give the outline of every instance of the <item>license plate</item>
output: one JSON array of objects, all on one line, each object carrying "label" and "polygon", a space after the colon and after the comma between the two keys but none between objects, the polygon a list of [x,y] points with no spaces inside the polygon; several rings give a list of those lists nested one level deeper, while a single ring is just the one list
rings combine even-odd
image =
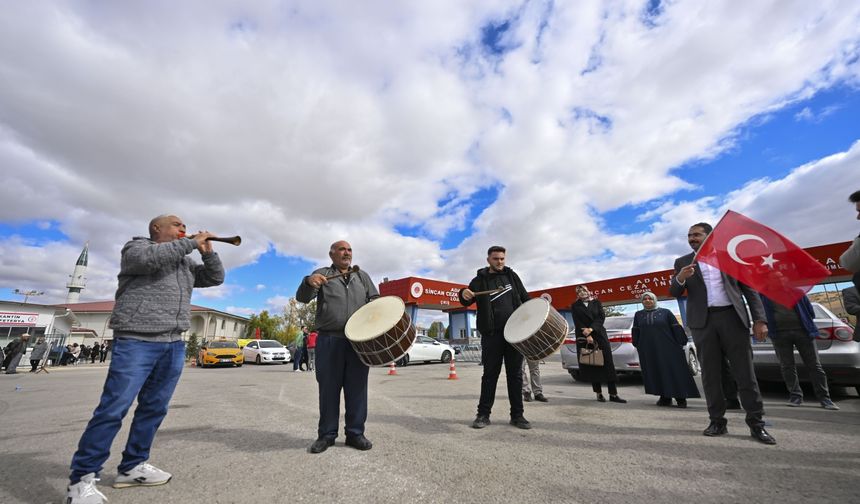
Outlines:
[{"label": "license plate", "polygon": [[224,363],[228,363],[232,362],[232,359],[220,359],[220,362]]}]

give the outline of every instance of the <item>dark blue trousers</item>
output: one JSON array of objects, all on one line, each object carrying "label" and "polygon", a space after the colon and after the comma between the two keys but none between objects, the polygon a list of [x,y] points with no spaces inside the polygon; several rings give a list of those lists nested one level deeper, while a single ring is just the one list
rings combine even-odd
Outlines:
[{"label": "dark blue trousers", "polygon": [[335,440],[338,434],[341,390],[343,392],[345,403],[345,436],[350,437],[363,435],[367,416],[367,385],[369,368],[360,360],[349,342],[342,333],[320,332],[317,339],[315,360],[316,366],[315,371],[319,389],[319,402],[320,416],[317,436]]}]

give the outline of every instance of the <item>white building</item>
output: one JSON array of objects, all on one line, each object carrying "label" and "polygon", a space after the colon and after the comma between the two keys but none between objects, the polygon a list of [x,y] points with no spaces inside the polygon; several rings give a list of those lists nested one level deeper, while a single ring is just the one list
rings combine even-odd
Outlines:
[{"label": "white building", "polygon": [[[53,305],[47,305],[9,301],[0,301],[0,346],[4,346],[10,341],[18,338],[23,334],[27,333],[34,337],[45,336],[52,338],[67,338],[78,321],[73,311],[65,307]],[[30,341],[36,341],[32,337]]]},{"label": "white building", "polygon": [[[196,334],[199,339],[209,339],[217,337],[224,337],[230,339],[237,339],[245,336],[249,319],[214,309],[191,304],[191,328],[183,335],[186,340],[192,334]],[[69,342],[90,345],[97,341],[113,339],[113,331],[108,326],[110,315],[114,305],[114,301],[104,301],[83,303],[63,304],[58,306],[69,309],[74,312],[79,322],[72,334],[72,338]]]}]

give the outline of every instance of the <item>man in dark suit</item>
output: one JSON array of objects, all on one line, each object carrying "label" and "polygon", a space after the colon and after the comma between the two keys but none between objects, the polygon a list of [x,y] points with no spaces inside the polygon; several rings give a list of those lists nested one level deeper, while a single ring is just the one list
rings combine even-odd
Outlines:
[{"label": "man in dark suit", "polygon": [[[670,292],[675,298],[687,296],[687,324],[691,331],[697,348],[702,370],[702,380],[711,424],[702,433],[707,436],[719,436],[727,433],[725,414],[726,406],[721,383],[721,366],[723,353],[728,359],[737,384],[741,403],[746,413],[746,422],[750,428],[751,436],[765,444],[776,444],[775,439],[764,429],[763,403],[754,372],[749,332],[750,320],[742,296],[745,300],[753,319],[753,333],[758,340],[765,340],[767,333],[766,317],[760,299],[754,290],[707,264],[693,261],[694,253],[676,259],[674,266],[675,274],[670,284]],[[688,233],[688,242],[693,250],[697,251],[713,228],[707,223],[693,224]]]}]

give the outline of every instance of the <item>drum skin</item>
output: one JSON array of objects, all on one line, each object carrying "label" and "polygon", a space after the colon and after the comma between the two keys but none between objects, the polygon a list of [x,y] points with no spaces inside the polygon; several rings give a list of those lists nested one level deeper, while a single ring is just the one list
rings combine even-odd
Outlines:
[{"label": "drum skin", "polygon": [[[399,318],[392,326],[377,334],[366,335],[366,324],[362,323],[368,318],[368,313],[373,312],[376,307],[371,305],[375,303],[381,304],[385,303],[392,304],[390,298],[394,296],[387,296],[372,301],[355,312],[349,319],[345,328],[346,335],[361,361],[366,365],[371,366],[386,365],[398,360],[406,354],[413,344],[416,338],[416,331],[401,299],[396,309],[399,310]],[[393,317],[398,314],[394,314],[389,314]]]},{"label": "drum skin", "polygon": [[[530,360],[538,360],[543,359],[557,351],[563,344],[568,334],[569,326],[565,318],[545,300],[539,298],[535,298],[522,305],[514,311],[507,323],[504,334],[506,341],[519,351],[524,357]],[[525,336],[521,334],[510,334],[509,328],[513,329],[518,328],[517,320],[519,311],[521,316],[527,311],[534,311],[534,306],[527,305],[542,302],[546,304],[544,320],[536,330]]]}]

